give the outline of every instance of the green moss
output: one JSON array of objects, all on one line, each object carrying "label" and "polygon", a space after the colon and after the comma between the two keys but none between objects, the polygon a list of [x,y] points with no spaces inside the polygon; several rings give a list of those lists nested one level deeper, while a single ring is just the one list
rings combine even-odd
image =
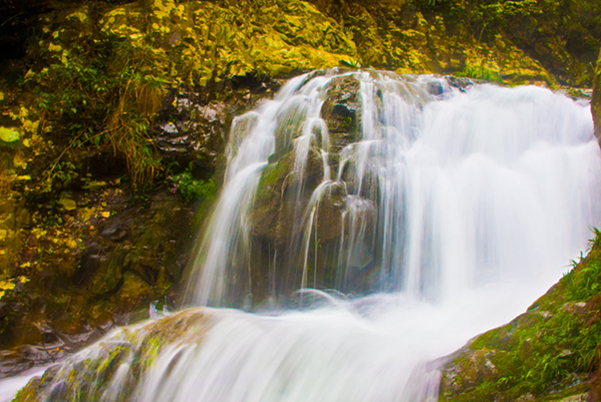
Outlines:
[{"label": "green moss", "polygon": [[40,379],[34,379],[18,393],[15,402],[33,402],[51,400],[86,402],[91,402],[104,400],[104,395],[109,388],[119,367],[124,364],[128,365],[129,375],[125,378],[116,401],[123,402],[131,400],[139,380],[143,378],[145,373],[150,369],[164,347],[175,342],[181,344],[201,342],[203,333],[211,326],[210,316],[201,310],[186,310],[157,320],[148,322],[138,327],[129,327],[121,328],[111,335],[88,349],[86,353],[72,356],[62,363],[48,369]]},{"label": "green moss", "polygon": [[[584,392],[590,388],[590,384],[585,382],[589,374],[598,367],[601,341],[601,286],[601,236],[597,230],[596,238],[588,255],[583,259],[545,295],[535,302],[528,312],[518,317],[507,325],[487,332],[477,337],[450,364],[446,370],[443,382],[443,400],[487,400],[494,394],[497,401],[511,401],[529,393],[539,400],[554,400]],[[477,376],[473,372],[482,372],[487,367],[495,367],[486,375]],[[476,358],[483,353],[489,357],[487,364]]]},{"label": "green moss", "polygon": [[257,191],[256,198],[258,202],[265,201],[281,192],[281,187],[286,177],[290,172],[290,163],[289,158],[281,158],[278,162],[270,164],[263,169]]}]

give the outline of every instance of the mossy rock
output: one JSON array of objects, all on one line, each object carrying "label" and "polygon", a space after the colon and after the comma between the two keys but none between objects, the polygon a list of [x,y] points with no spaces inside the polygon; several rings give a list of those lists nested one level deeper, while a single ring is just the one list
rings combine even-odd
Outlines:
[{"label": "mossy rock", "polygon": [[[255,236],[264,239],[272,244],[280,246],[288,244],[293,237],[298,236],[303,229],[292,217],[302,214],[302,209],[323,177],[323,162],[319,150],[310,148],[304,171],[300,172],[294,171],[295,154],[292,150],[285,155],[276,163],[269,165],[263,170],[251,213],[251,233]],[[301,205],[297,204],[297,196],[300,197]]]},{"label": "mossy rock", "polygon": [[309,111],[310,105],[308,101],[304,98],[298,97],[293,97],[281,108],[276,117],[275,142],[275,154],[279,155],[290,152],[293,147],[293,140],[301,136],[306,116]]},{"label": "mossy rock", "polygon": [[[139,382],[149,370],[163,347],[175,343],[182,345],[200,343],[203,335],[212,325],[211,315],[200,309],[189,309],[132,327],[124,327],[114,331],[101,340],[84,351],[69,357],[64,361],[47,369],[41,378],[37,377],[31,380],[16,396],[15,401],[24,402],[82,400],[94,401],[102,400],[110,388],[113,381],[119,380],[123,381],[119,396],[115,395],[117,401],[126,401],[131,400]],[[126,366],[128,368],[126,378],[116,379],[119,368]]]},{"label": "mossy rock", "polygon": [[327,97],[321,109],[321,117],[326,123],[332,148],[335,154],[342,148],[361,139],[361,118],[360,113],[361,109],[360,88],[361,84],[355,76],[344,76],[333,78],[327,90]]},{"label": "mossy rock", "polygon": [[599,393],[599,378],[597,374],[601,344],[601,237],[598,232],[589,254],[577,264],[575,268],[539,299],[524,313],[505,326],[487,332],[471,340],[463,349],[448,357],[442,368],[441,401],[512,401],[519,400],[543,401],[576,400],[588,392],[587,400],[597,400]]},{"label": "mossy rock", "polygon": [[343,225],[344,213],[346,209],[346,189],[341,185],[337,184],[329,188],[319,202],[316,216],[317,216],[315,224],[316,235],[319,240],[321,245],[325,245],[338,242],[343,230]]},{"label": "mossy rock", "polygon": [[596,65],[596,72],[594,78],[593,97],[592,95],[591,109],[595,126],[595,134],[597,138],[601,141],[601,52],[599,58]]}]

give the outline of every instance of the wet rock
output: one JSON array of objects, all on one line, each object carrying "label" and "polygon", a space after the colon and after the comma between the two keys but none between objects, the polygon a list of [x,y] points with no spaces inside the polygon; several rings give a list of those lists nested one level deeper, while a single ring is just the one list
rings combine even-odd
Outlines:
[{"label": "wet rock", "polygon": [[169,95],[172,101],[164,106],[151,131],[154,142],[164,158],[178,163],[182,166],[187,166],[191,163],[202,161],[203,166],[214,169],[217,164],[217,155],[219,150],[223,149],[227,131],[226,108],[224,102],[215,102],[207,103],[203,101],[201,94],[187,89],[182,89],[176,94]]},{"label": "wet rock", "polygon": [[601,52],[597,63],[593,83],[594,87],[591,105],[591,109],[595,126],[595,134],[598,140],[601,141]]},{"label": "wet rock", "polygon": [[128,228],[122,220],[118,219],[113,219],[102,231],[101,233],[103,237],[114,242],[120,242],[124,240],[128,235]]},{"label": "wet rock", "polygon": [[334,152],[351,143],[358,141],[361,137],[360,127],[361,125],[359,111],[361,110],[360,91],[360,82],[353,76],[347,77],[337,77],[333,79],[327,93],[327,98],[322,107],[321,116],[326,123],[330,137],[330,141]]},{"label": "wet rock", "polygon": [[343,220],[343,215],[346,208],[346,191],[342,185],[335,185],[330,188],[322,198],[319,203],[319,207],[317,211],[316,229],[317,235],[322,243],[325,244],[336,242],[342,234]]},{"label": "wet rock", "polygon": [[84,286],[88,285],[90,281],[101,266],[106,260],[106,255],[103,254],[101,246],[96,242],[92,242],[86,249],[81,256],[79,269],[77,269],[73,277],[73,282],[79,286]]},{"label": "wet rock", "polygon": [[473,80],[469,78],[461,77],[447,76],[445,77],[450,86],[463,90],[474,84]]},{"label": "wet rock", "polygon": [[203,334],[212,324],[211,316],[201,309],[189,309],[153,320],[143,324],[143,329],[121,328],[89,348],[86,353],[72,355],[46,370],[41,378],[33,378],[15,400],[20,402],[53,401],[59,402],[79,399],[84,394],[88,400],[99,400],[106,396],[107,386],[115,380],[120,368],[126,363],[130,371],[121,380],[125,382],[120,390],[120,400],[132,400],[138,384],[151,367],[150,362],[156,359],[163,347],[178,342],[179,346],[201,342]]},{"label": "wet rock", "polygon": [[63,380],[53,385],[47,398],[48,402],[59,402],[64,401],[68,399],[68,387],[66,381]]},{"label": "wet rock", "polygon": [[275,155],[281,155],[291,151],[293,146],[292,141],[301,135],[304,124],[310,105],[306,99],[298,97],[290,99],[287,104],[283,106],[276,117],[275,142]]},{"label": "wet rock", "polygon": [[496,382],[498,379],[498,370],[492,362],[492,359],[498,352],[486,350],[466,350],[461,353],[461,359],[456,359],[454,363],[448,366],[445,370],[442,386],[445,394],[452,398],[467,392],[483,382]]},{"label": "wet rock", "polygon": [[268,242],[282,246],[289,243],[292,237],[298,235],[303,228],[294,218],[301,211],[296,197],[299,197],[300,205],[304,205],[323,178],[323,164],[319,151],[312,148],[309,153],[304,172],[293,172],[295,157],[294,152],[289,152],[276,163],[269,165],[263,170],[256,197],[251,214],[251,231],[254,236],[265,238]]},{"label": "wet rock", "polygon": [[0,379],[18,374],[33,367],[35,363],[35,360],[20,355],[14,351],[0,351]]},{"label": "wet rock", "polygon": [[427,87],[428,92],[432,95],[439,96],[437,95],[442,95],[444,91],[444,87],[443,86],[440,82],[436,81],[430,81],[432,82],[428,82]]}]

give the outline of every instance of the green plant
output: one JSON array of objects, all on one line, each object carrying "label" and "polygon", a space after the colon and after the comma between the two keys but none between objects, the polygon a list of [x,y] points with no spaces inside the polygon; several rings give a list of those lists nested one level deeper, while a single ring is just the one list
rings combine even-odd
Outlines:
[{"label": "green plant", "polygon": [[501,77],[498,72],[483,65],[478,66],[467,66],[460,72],[455,75],[465,77],[479,79],[492,82],[501,82],[503,81]]},{"label": "green plant", "polygon": [[356,60],[341,60],[340,63],[342,66],[351,68],[356,69],[360,69],[362,66],[360,62]]},{"label": "green plant", "polygon": [[[154,179],[159,169],[159,160],[152,142],[147,133],[155,114],[159,109],[167,87],[171,82],[164,77],[164,70],[153,68],[158,63],[164,62],[160,52],[156,52],[150,44],[151,31],[141,35],[138,41],[126,40],[93,24],[87,25],[92,14],[85,16],[76,13],[66,19],[70,22],[60,27],[50,25],[37,38],[31,49],[32,67],[21,81],[22,88],[30,88],[35,95],[35,108],[43,122],[46,139],[53,141],[58,151],[44,176],[46,180],[44,188],[47,192],[68,183],[56,170],[82,148],[107,147],[126,161],[132,186],[136,188]],[[80,34],[85,33],[81,40],[70,40],[74,33]]]},{"label": "green plant", "polygon": [[215,184],[212,179],[206,181],[202,180],[195,180],[191,174],[190,169],[186,169],[184,172],[177,174],[170,174],[166,176],[166,181],[172,193],[180,193],[186,202],[190,202],[194,200],[210,200],[214,197],[215,189],[216,189]]}]

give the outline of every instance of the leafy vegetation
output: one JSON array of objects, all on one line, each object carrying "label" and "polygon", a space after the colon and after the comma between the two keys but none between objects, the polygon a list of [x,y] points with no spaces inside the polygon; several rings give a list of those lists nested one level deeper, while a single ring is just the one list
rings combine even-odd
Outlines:
[{"label": "leafy vegetation", "polygon": [[502,78],[500,77],[499,72],[482,65],[478,66],[467,66],[460,72],[455,75],[461,77],[465,77],[500,83],[503,82]]},{"label": "leafy vegetation", "polygon": [[179,192],[187,203],[189,203],[194,200],[206,200],[211,201],[214,197],[216,189],[215,182],[211,179],[206,181],[194,179],[189,168],[188,168],[181,173],[177,174],[170,174],[166,176],[166,181],[172,193]]}]

